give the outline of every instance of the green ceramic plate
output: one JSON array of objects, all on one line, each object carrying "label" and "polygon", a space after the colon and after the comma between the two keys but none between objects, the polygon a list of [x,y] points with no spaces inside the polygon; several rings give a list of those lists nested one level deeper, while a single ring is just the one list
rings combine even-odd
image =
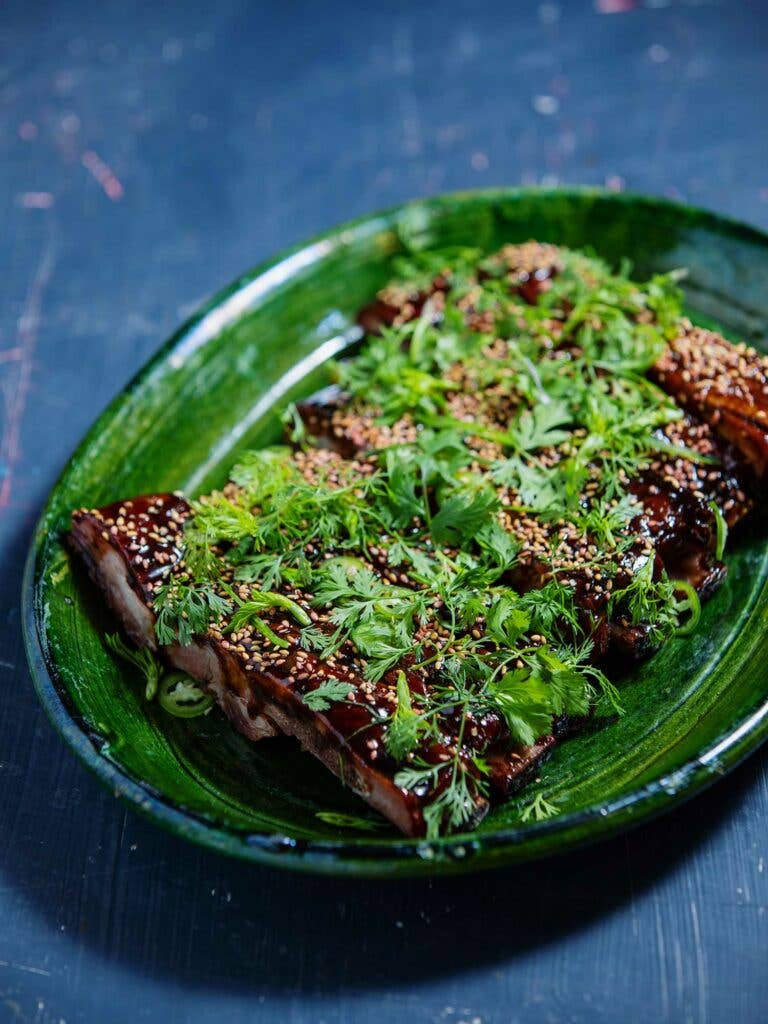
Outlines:
[{"label": "green ceramic plate", "polygon": [[720,217],[664,201],[585,190],[498,190],[455,195],[419,202],[348,224],[257,268],[220,294],[179,331],[107,409],[79,447],[49,498],[35,535],[24,586],[26,641],[35,686],[49,716],[72,748],[112,789],[159,822],[194,841],[243,858],[321,872],[394,875],[477,869],[531,858],[604,836],[672,807],[730,769],[768,734],[768,584],[768,546],[758,527],[737,539],[728,555],[729,579],[705,609],[696,635],[676,640],[626,680],[622,690],[627,715],[613,724],[563,744],[543,768],[536,789],[558,806],[559,814],[546,822],[522,822],[522,797],[492,812],[476,832],[431,843],[406,840],[385,825],[367,832],[325,823],[318,811],[367,816],[366,807],[287,739],[250,745],[217,712],[197,720],[176,720],[143,703],[137,678],[107,654],[99,637],[113,625],[94,590],[61,542],[73,507],[96,506],[141,492],[179,489],[192,494],[222,483],[239,449],[271,442],[280,434],[275,408],[315,388],[321,364],[340,349],[355,312],[391,275],[393,257],[405,250],[459,244],[493,248],[530,237],[577,247],[590,246],[614,264],[629,255],[639,275],[682,265],[691,269],[685,288],[690,312],[705,322],[716,321],[732,336],[764,346],[768,312],[768,236]]}]

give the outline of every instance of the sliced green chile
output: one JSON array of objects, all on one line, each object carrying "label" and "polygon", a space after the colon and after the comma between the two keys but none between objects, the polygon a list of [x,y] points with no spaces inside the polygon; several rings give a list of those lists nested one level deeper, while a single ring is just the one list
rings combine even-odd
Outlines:
[{"label": "sliced green chile", "polygon": [[193,718],[206,713],[213,706],[214,700],[195,680],[181,672],[171,672],[162,677],[158,690],[158,701],[163,710],[176,717],[183,718]]},{"label": "sliced green chile", "polygon": [[676,602],[676,610],[678,614],[690,612],[688,618],[676,628],[675,635],[680,636],[686,636],[693,632],[701,618],[701,602],[698,594],[692,585],[686,581],[676,580],[672,582],[676,590],[681,592],[686,596]]}]

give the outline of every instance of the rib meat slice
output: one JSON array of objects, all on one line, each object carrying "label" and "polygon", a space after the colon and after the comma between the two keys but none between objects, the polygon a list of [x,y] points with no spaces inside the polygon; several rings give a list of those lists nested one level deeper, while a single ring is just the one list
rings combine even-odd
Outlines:
[{"label": "rib meat slice", "polygon": [[684,321],[682,330],[655,365],[651,374],[661,387],[683,405],[711,424],[719,435],[734,446],[759,480],[764,480],[768,474],[768,358],[743,344],[733,344],[715,332],[694,326],[688,321]]},{"label": "rib meat slice", "polygon": [[[153,600],[157,588],[183,566],[181,532],[191,509],[180,496],[165,494],[131,499],[98,509],[80,510],[73,515],[71,541],[132,640],[159,652],[167,662],[206,684],[232,723],[252,741],[282,733],[293,736],[366,801],[408,835],[421,836],[425,831],[423,807],[438,796],[441,788],[415,793],[394,784],[394,766],[383,745],[383,721],[392,711],[389,685],[368,683],[341,662],[332,666],[300,648],[298,628],[275,615],[269,625],[289,646],[265,660],[247,638],[213,629],[187,646],[173,645],[159,647],[155,639]],[[544,737],[532,747],[512,747],[504,741],[502,723],[493,715],[471,727],[490,753],[490,782],[495,794],[506,794],[523,781],[554,746],[554,737]],[[350,697],[361,693],[360,703],[336,701],[323,712],[312,711],[302,697],[331,676],[350,682]],[[449,762],[452,738],[447,732],[443,742],[432,742],[419,754],[430,763]],[[476,821],[488,811],[488,800],[477,797]]]},{"label": "rib meat slice", "polygon": [[[734,448],[759,482],[768,478],[768,357],[743,343],[733,344],[717,332],[696,326],[684,318],[679,332],[648,374],[684,407],[712,426],[718,436]],[[489,261],[501,270],[510,288],[533,305],[561,269],[557,247],[535,242],[506,246]],[[444,272],[418,293],[409,294],[405,288],[391,286],[380,293],[375,301],[361,311],[357,321],[371,335],[385,327],[405,323],[420,315],[428,298],[443,297],[450,288],[450,275]],[[477,318],[470,304],[466,308],[468,324]],[[441,307],[439,300],[434,314],[439,317]],[[480,270],[479,277],[489,276],[487,272]]]},{"label": "rib meat slice", "polygon": [[[251,740],[281,732],[294,736],[356,792],[410,836],[424,831],[418,797],[394,785],[393,780],[366,763],[334,728],[327,716],[310,711],[292,685],[297,643],[279,669],[256,671],[253,660],[226,640],[209,635],[195,638],[190,646],[170,645],[160,649],[166,661],[207,685],[232,723]],[[180,531],[190,512],[185,500],[173,495],[155,495],[129,500],[100,509],[82,510],[74,514],[71,541],[84,560],[93,579],[102,589],[129,636],[137,643],[155,649],[153,592],[180,560]],[[312,665],[319,681],[324,676],[322,664]]]},{"label": "rib meat slice", "polygon": [[[387,756],[382,721],[392,713],[391,677],[376,685],[365,682],[351,665],[335,664],[331,669],[315,655],[300,649],[298,628],[287,620],[270,620],[270,627],[290,645],[287,653],[274,650],[256,662],[251,640],[214,629],[188,646],[170,645],[159,650],[166,660],[206,684],[227,716],[249,739],[257,740],[283,733],[296,737],[361,796],[410,836],[424,833],[423,806],[440,791],[416,794],[393,784],[395,766]],[[183,528],[191,509],[182,497],[167,494],[132,499],[100,509],[82,510],[73,514],[72,542],[134,642],[157,650],[153,601],[158,586],[183,567]],[[664,566],[678,578],[685,577],[705,595],[722,579],[722,566],[711,557],[714,537],[709,500],[716,500],[731,524],[739,519],[749,506],[721,452],[721,466],[703,468],[688,460],[660,459],[633,487],[645,510],[634,527],[641,547],[645,537],[653,538]],[[511,746],[503,720],[490,713],[472,725],[477,749],[488,763],[492,797],[503,797],[523,784],[573,723],[558,722],[551,735],[542,737],[531,747]],[[571,572],[578,600],[594,625],[595,658],[602,658],[611,652],[639,657],[651,650],[644,624],[607,621],[604,596],[596,596],[589,578],[576,568]],[[361,703],[335,702],[321,714],[311,710],[301,696],[331,675],[350,682],[350,691],[365,694]],[[708,427],[689,419],[677,427],[676,441],[711,454],[716,443]],[[530,559],[510,582],[523,591],[543,584],[546,578]],[[450,734],[442,745],[433,743],[421,756],[434,761],[444,760],[451,746]],[[414,691],[425,683],[412,673],[408,680]],[[477,805],[477,819],[487,811],[486,800]],[[339,439],[356,447],[346,431]],[[340,458],[328,451],[324,458]]]},{"label": "rib meat slice", "polygon": [[[183,498],[170,494],[137,498],[98,509],[77,511],[74,515],[70,543],[84,561],[91,577],[99,586],[128,636],[138,645],[157,651],[152,604],[153,587],[164,580],[181,559],[181,531],[189,513],[189,506]],[[246,688],[239,667],[226,651],[217,651],[206,640],[198,639],[188,649],[177,645],[161,648],[165,659],[174,667],[187,671],[196,678],[207,683],[223,710],[240,731],[253,740],[276,735],[279,730],[263,713],[264,703]]]}]

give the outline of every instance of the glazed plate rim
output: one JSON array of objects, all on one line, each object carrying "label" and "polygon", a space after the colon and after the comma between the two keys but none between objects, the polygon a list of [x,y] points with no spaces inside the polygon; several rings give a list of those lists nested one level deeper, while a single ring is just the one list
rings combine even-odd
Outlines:
[{"label": "glazed plate rim", "polygon": [[[186,351],[210,340],[243,311],[246,294],[251,297],[271,279],[282,280],[294,267],[304,269],[325,254],[328,243],[359,233],[366,234],[413,209],[431,210],[448,201],[510,201],[532,195],[578,198],[591,197],[666,209],[684,216],[694,214],[728,234],[740,235],[768,249],[768,234],[736,219],[664,198],[632,193],[615,193],[599,188],[574,186],[562,188],[496,188],[448,193],[399,205],[352,220],[287,249],[243,275],[205,302],[150,358],[98,416],[69,459],[50,492],[34,530],[25,566],[22,590],[22,624],[27,658],[35,689],[50,721],[76,755],[114,794],[173,833],[208,848],[250,861],[315,873],[364,876],[433,874],[485,869],[544,856],[597,841],[670,810],[732,770],[768,738],[768,695],[707,748],[672,772],[598,806],[564,813],[545,821],[488,832],[445,837],[438,840],[355,838],[339,839],[297,839],[281,833],[251,834],[213,821],[178,804],[100,752],[88,734],[86,723],[71,706],[44,638],[45,621],[36,599],[41,572],[42,550],[39,539],[55,494],[73,464],[128,395],[142,385],[155,368],[184,346]],[[552,849],[552,836],[563,837],[557,849]],[[549,839],[542,851],[537,841]],[[750,613],[759,597],[753,595]]]}]

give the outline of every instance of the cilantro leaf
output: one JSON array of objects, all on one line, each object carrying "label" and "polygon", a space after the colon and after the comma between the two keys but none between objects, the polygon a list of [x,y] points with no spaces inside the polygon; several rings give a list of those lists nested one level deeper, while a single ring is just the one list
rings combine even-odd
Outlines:
[{"label": "cilantro leaf", "polygon": [[513,739],[525,746],[532,746],[537,739],[550,733],[552,729],[552,712],[551,695],[540,675],[526,668],[514,670],[505,674],[501,678],[492,680],[486,689],[486,696],[503,717]]},{"label": "cilantro leaf", "polygon": [[439,510],[431,521],[431,534],[437,544],[460,547],[475,537],[483,526],[489,523],[499,506],[499,499],[493,490],[484,487],[478,490],[455,489],[441,504]]},{"label": "cilantro leaf", "polygon": [[350,693],[354,688],[349,682],[345,682],[335,677],[331,677],[321,683],[313,689],[306,692],[302,695],[303,701],[311,710],[321,712],[328,710],[335,703],[342,702],[348,698]]},{"label": "cilantro leaf", "polygon": [[553,802],[547,800],[543,793],[537,793],[529,803],[525,804],[521,810],[520,818],[523,823],[527,823],[531,820],[538,822],[546,820],[556,814],[558,811],[557,805]]},{"label": "cilantro leaf", "polygon": [[567,403],[561,400],[550,400],[546,402],[540,402],[531,409],[522,413],[510,429],[510,437],[516,449],[523,452],[532,452],[542,448],[557,446],[569,438],[570,432],[561,428],[573,422],[573,418]]},{"label": "cilantro leaf", "polygon": [[513,647],[524,633],[529,629],[531,621],[531,615],[520,603],[519,598],[514,593],[507,593],[496,597],[487,613],[487,632],[498,644]]},{"label": "cilantro leaf", "polygon": [[412,648],[410,624],[410,614],[408,617],[392,620],[383,617],[371,618],[362,622],[350,631],[351,640],[368,661],[365,671],[366,678],[376,681],[399,662]]}]

